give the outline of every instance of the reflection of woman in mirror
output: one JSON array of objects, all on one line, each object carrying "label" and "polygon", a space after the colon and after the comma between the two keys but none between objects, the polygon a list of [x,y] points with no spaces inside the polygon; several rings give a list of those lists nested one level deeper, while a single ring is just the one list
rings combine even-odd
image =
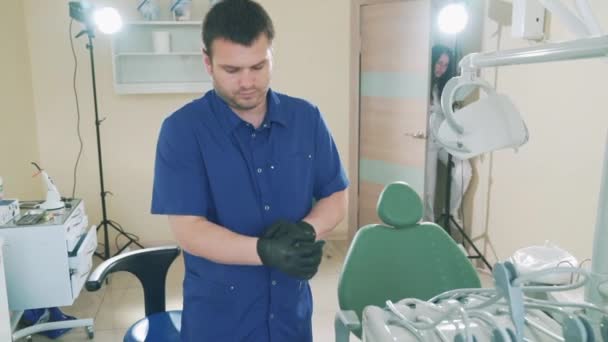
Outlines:
[{"label": "reflection of woman in mirror", "polygon": [[[446,83],[453,75],[451,64],[454,63],[452,50],[447,47],[442,45],[435,45],[432,49],[431,80],[430,105],[430,111],[436,113],[439,117],[443,118],[440,102],[441,94]],[[447,164],[448,155],[446,151],[440,148],[430,134],[427,147],[427,154],[425,182],[425,219],[434,222],[439,213],[434,211],[435,191],[436,187],[437,167],[437,159],[441,160],[443,164]],[[464,195],[471,179],[472,171],[469,160],[461,160],[454,157],[452,160],[454,164],[451,173],[450,206],[449,211],[457,221],[461,218],[458,212]],[[429,125],[439,125],[442,120],[437,120],[434,122],[430,122]]]}]

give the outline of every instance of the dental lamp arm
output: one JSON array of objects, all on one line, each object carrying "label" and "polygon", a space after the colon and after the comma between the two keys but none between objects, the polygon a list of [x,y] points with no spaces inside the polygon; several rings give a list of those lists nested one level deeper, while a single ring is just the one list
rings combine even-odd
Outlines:
[{"label": "dental lamp arm", "polygon": [[602,57],[608,56],[608,35],[600,37],[588,38],[559,43],[544,44],[540,46],[487,53],[472,53],[467,55],[460,61],[459,65],[462,71],[462,76],[452,78],[447,83],[441,95],[441,105],[446,120],[452,130],[459,134],[464,134],[465,129],[453,116],[452,104],[459,91],[467,93],[472,85],[481,87],[488,92],[494,92],[493,88],[486,82],[477,77],[477,73],[482,68],[510,65],[529,64],[555,61]]}]

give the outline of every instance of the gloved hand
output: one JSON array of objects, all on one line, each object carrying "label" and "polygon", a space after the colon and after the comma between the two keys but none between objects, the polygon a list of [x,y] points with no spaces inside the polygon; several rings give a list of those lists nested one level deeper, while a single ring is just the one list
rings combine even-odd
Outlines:
[{"label": "gloved hand", "polygon": [[298,228],[297,224],[290,223],[285,221],[278,221],[269,227],[262,236],[258,239],[257,246],[257,251],[263,264],[267,266],[276,268],[291,276],[303,279],[310,279],[317,271],[322,258],[322,250],[324,245],[324,241],[314,242],[314,235],[311,235],[310,229],[314,232],[312,226],[308,227]]},{"label": "gloved hand", "polygon": [[279,220],[272,225],[264,232],[263,237],[270,237],[281,236],[285,234],[288,234],[297,240],[307,242],[314,242],[316,239],[316,232],[313,226],[308,223],[304,221],[300,221],[296,223],[292,223],[284,220]]}]

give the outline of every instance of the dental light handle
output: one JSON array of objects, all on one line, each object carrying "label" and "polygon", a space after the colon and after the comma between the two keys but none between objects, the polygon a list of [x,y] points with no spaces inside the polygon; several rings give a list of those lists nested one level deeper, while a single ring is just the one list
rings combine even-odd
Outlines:
[{"label": "dental light handle", "polygon": [[40,205],[40,208],[47,210],[54,210],[64,208],[65,204],[61,201],[61,197],[59,192],[56,186],[52,180],[44,170],[41,170],[40,173],[46,185],[47,189],[46,201]]},{"label": "dental light handle", "polygon": [[452,129],[459,134],[465,134],[465,129],[454,117],[453,105],[459,90],[463,89],[467,95],[469,93],[473,90],[478,87],[484,90],[488,94],[494,95],[496,93],[493,87],[488,83],[482,79],[468,75],[466,76],[460,76],[451,78],[446,84],[442,93],[440,101],[441,103],[441,107],[447,122]]},{"label": "dental light handle", "polygon": [[606,293],[608,281],[608,186],[608,134],[604,150],[603,168],[602,168],[600,189],[595,230],[593,243],[593,247],[590,280],[587,284],[585,294],[586,301],[604,308],[608,305],[608,293]]}]

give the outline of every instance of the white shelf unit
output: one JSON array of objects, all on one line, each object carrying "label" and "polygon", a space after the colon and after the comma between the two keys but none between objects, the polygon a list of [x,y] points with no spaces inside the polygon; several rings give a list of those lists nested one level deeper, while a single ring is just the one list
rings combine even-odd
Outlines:
[{"label": "white shelf unit", "polygon": [[[112,41],[112,58],[115,93],[122,94],[180,93],[203,93],[212,88],[212,82],[204,67],[201,46],[201,21],[138,21],[126,23],[122,31],[114,35]],[[170,33],[170,53],[155,53],[154,48],[153,37],[155,31],[164,31]]]}]

